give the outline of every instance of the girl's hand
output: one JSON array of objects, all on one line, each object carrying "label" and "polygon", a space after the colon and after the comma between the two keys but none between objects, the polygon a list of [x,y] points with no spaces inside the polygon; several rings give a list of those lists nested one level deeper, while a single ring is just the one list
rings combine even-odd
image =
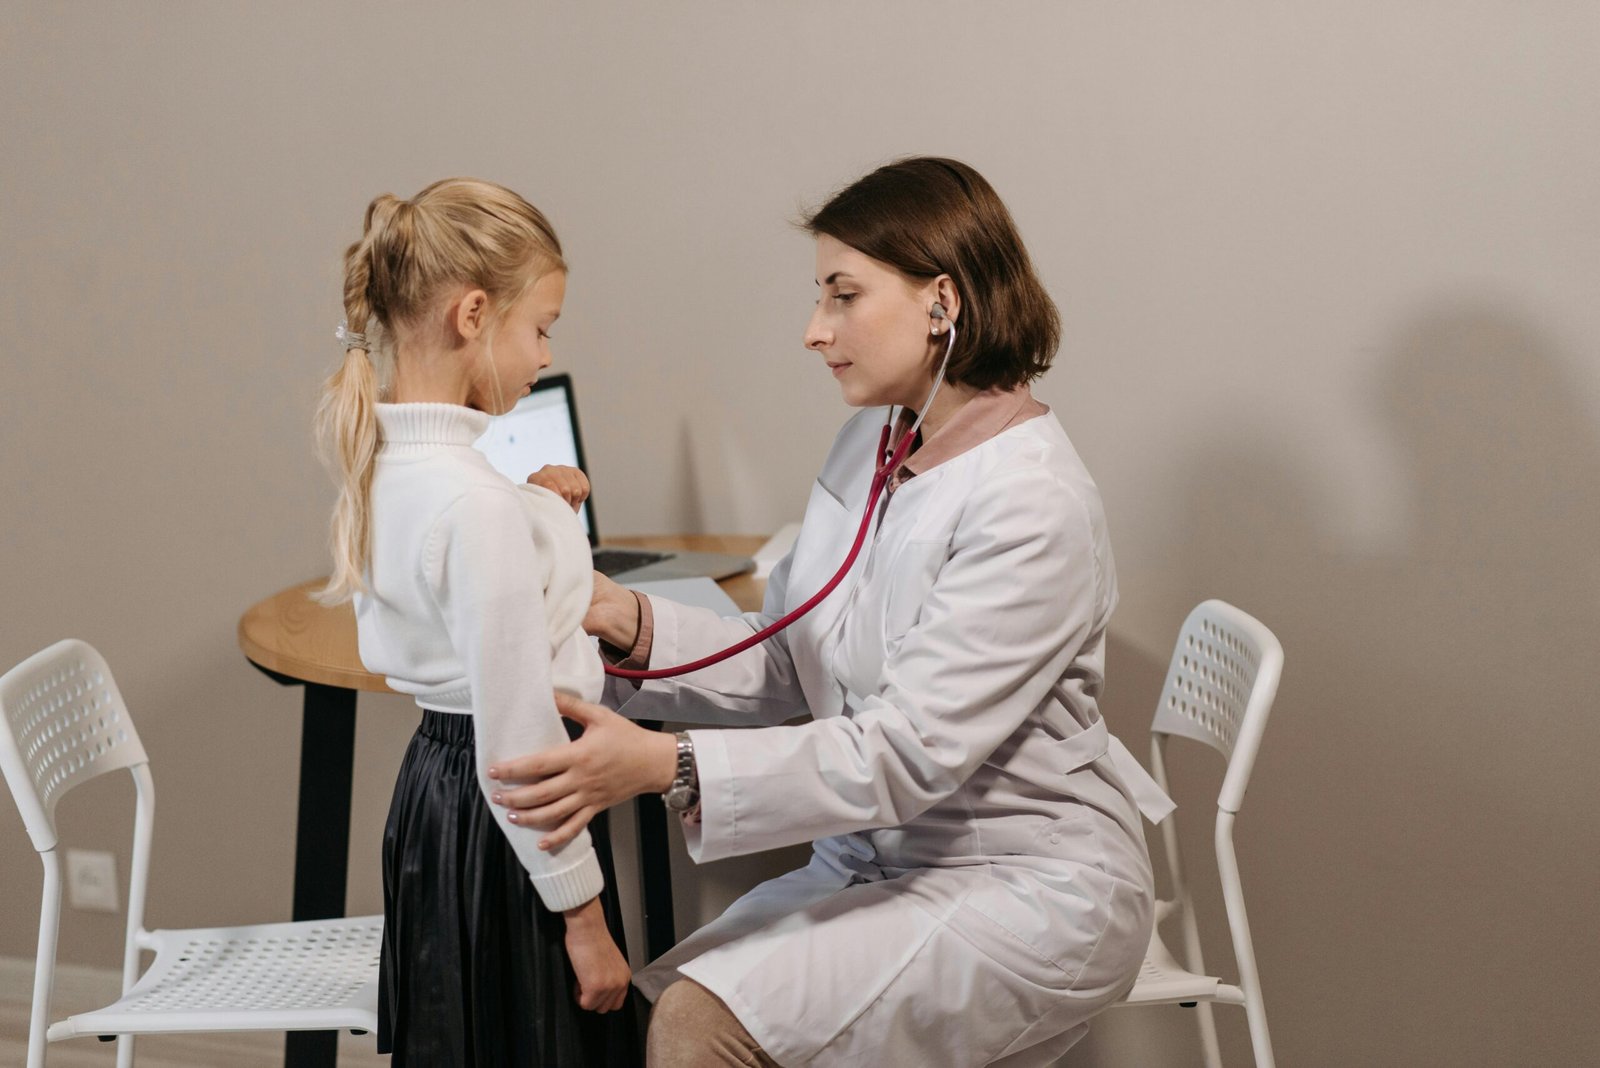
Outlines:
[{"label": "girl's hand", "polygon": [[590,491],[590,484],[585,474],[579,468],[557,465],[547,465],[529,475],[526,481],[530,484],[537,485],[556,493],[564,499],[576,511],[587,498]]},{"label": "girl's hand", "polygon": [[492,802],[511,810],[506,818],[515,824],[553,830],[539,842],[539,848],[549,850],[570,842],[598,812],[645,792],[666,792],[676,775],[676,738],[671,734],[647,730],[604,707],[558,692],[555,696],[558,712],[585,727],[580,739],[544,751],[494,765],[488,771],[489,777],[508,785],[492,794]]},{"label": "girl's hand", "polygon": [[635,594],[596,570],[594,574],[594,588],[590,606],[582,624],[584,631],[625,652],[631,649],[637,640],[639,628],[639,606]]},{"label": "girl's hand", "polygon": [[606,925],[600,899],[596,898],[563,913],[566,923],[565,947],[577,979],[575,995],[580,1007],[586,1010],[605,1013],[622,1008],[631,982],[631,970],[615,944]]}]

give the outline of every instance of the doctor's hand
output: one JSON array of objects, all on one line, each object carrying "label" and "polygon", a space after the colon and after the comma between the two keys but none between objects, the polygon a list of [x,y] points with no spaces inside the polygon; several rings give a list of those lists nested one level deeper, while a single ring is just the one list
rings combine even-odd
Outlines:
[{"label": "doctor's hand", "polygon": [[584,726],[580,739],[537,753],[494,764],[487,774],[505,785],[490,796],[493,803],[511,810],[506,818],[513,823],[551,831],[538,843],[540,849],[549,850],[566,844],[585,828],[594,815],[622,801],[647,792],[666,792],[676,775],[677,756],[675,735],[644,729],[601,705],[589,703],[564,693],[556,693],[556,706],[562,715]]},{"label": "doctor's hand", "polygon": [[637,640],[640,623],[639,601],[632,592],[596,570],[591,603],[582,623],[583,630],[622,651],[630,650]]},{"label": "doctor's hand", "polygon": [[541,486],[561,496],[576,511],[587,498],[590,491],[590,484],[584,472],[577,468],[559,465],[547,465],[529,475],[526,481],[530,484]]}]

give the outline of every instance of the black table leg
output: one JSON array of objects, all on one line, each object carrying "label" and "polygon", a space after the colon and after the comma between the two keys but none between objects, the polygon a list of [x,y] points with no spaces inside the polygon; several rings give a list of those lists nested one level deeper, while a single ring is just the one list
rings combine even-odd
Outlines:
[{"label": "black table leg", "polygon": [[636,798],[636,815],[638,831],[646,946],[648,959],[655,960],[676,944],[675,937],[666,809],[659,795],[645,794]]},{"label": "black table leg", "polygon": [[[298,921],[342,917],[345,913],[357,691],[306,682],[304,696],[292,919]],[[337,1062],[337,1031],[301,1032],[287,1034],[285,1061],[287,1068],[332,1068]]]},{"label": "black table leg", "polygon": [[[675,945],[674,921],[666,809],[660,797],[654,794],[644,794],[635,799],[647,958],[653,961]],[[641,726],[659,730],[661,724],[649,721],[639,721]]]}]

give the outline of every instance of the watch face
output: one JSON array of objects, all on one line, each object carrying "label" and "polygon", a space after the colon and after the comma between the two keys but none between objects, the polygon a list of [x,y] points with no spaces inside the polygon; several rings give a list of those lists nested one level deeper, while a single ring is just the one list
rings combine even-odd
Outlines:
[{"label": "watch face", "polygon": [[687,784],[674,784],[663,797],[666,807],[677,812],[682,812],[690,809],[699,801],[699,792],[695,787]]}]

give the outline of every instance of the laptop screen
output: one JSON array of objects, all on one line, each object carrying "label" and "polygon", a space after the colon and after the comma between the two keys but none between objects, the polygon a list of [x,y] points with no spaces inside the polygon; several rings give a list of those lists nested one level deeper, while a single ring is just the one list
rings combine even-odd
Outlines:
[{"label": "laptop screen", "polygon": [[[512,410],[491,420],[489,428],[474,444],[500,473],[517,483],[525,482],[529,474],[548,464],[564,465],[586,470],[570,377],[564,373],[541,378],[528,396],[521,398]],[[586,500],[578,513],[592,546],[598,542],[590,502]]]}]

